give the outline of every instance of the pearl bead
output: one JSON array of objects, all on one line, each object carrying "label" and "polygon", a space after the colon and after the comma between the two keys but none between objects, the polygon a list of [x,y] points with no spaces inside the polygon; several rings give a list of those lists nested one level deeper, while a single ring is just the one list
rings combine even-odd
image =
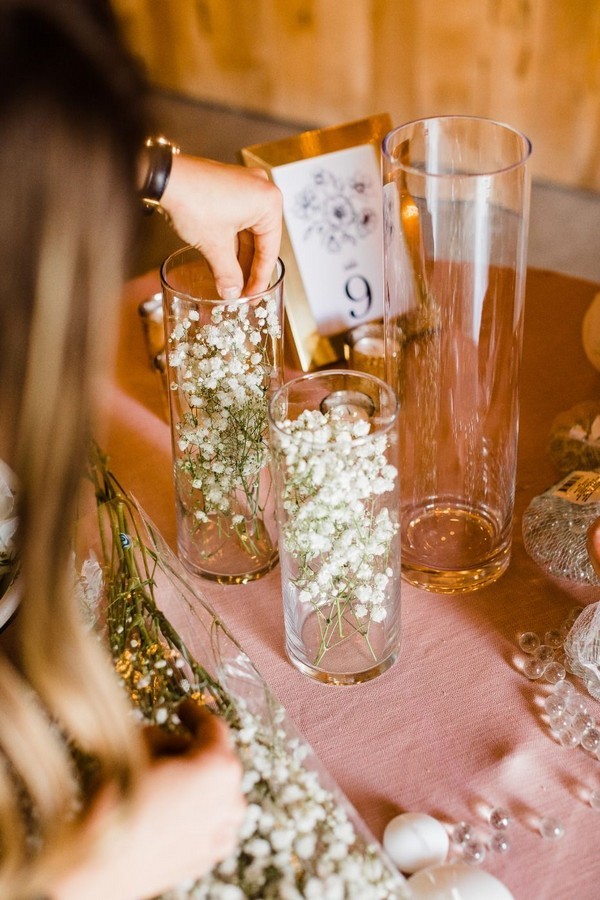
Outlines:
[{"label": "pearl bead", "polygon": [[493,851],[502,854],[507,853],[510,849],[510,842],[505,834],[498,832],[491,837],[490,846]]},{"label": "pearl bead", "polygon": [[592,753],[596,752],[600,746],[600,730],[593,726],[584,731],[581,737],[581,744],[584,749]]},{"label": "pearl bead", "polygon": [[544,637],[544,643],[554,648],[557,648],[561,646],[563,642],[563,636],[560,630],[556,629],[551,630],[547,631]]},{"label": "pearl bead", "polygon": [[551,684],[557,684],[565,679],[566,675],[566,668],[560,663],[553,661],[548,664],[544,672],[544,679]]},{"label": "pearl bead", "polygon": [[593,717],[586,712],[577,712],[573,718],[572,723],[572,729],[580,738],[585,731],[593,727],[595,724]]},{"label": "pearl bead", "polygon": [[566,728],[558,732],[558,738],[561,745],[567,749],[573,749],[579,745],[579,736],[569,728]]},{"label": "pearl bead", "polygon": [[563,837],[565,830],[564,826],[554,817],[544,817],[540,823],[540,833],[545,839],[555,840]]},{"label": "pearl bead", "polygon": [[462,854],[465,861],[472,865],[480,865],[484,861],[486,853],[485,848],[482,842],[476,839],[471,839],[462,844]]},{"label": "pearl bead", "polygon": [[519,640],[519,645],[522,650],[527,653],[532,653],[540,646],[541,642],[539,636],[533,632],[527,632],[520,635]]},{"label": "pearl bead", "polygon": [[460,821],[454,828],[452,832],[452,841],[458,844],[463,844],[473,838],[473,830],[471,825],[464,821]]},{"label": "pearl bead", "polygon": [[575,691],[573,684],[570,681],[564,680],[557,683],[556,684],[553,691],[554,694],[562,696],[566,698],[570,697]]},{"label": "pearl bead", "polygon": [[587,714],[588,710],[587,705],[582,696],[577,693],[573,693],[568,699],[567,704],[567,711],[575,716],[579,713]]},{"label": "pearl bead", "polygon": [[560,695],[554,694],[549,694],[544,701],[544,707],[549,716],[553,716],[566,710],[566,699]]},{"label": "pearl bead", "polygon": [[536,658],[531,657],[526,659],[523,665],[523,672],[531,680],[539,679],[543,675],[546,665]]},{"label": "pearl bead", "polygon": [[550,646],[545,644],[541,644],[534,652],[534,657],[539,660],[543,663],[547,664],[553,661],[555,656],[555,650]]},{"label": "pearl bead", "polygon": [[564,711],[551,715],[549,718],[549,723],[552,730],[556,732],[559,732],[567,729],[571,722],[571,717]]},{"label": "pearl bead", "polygon": [[509,812],[505,809],[501,807],[497,807],[492,809],[489,815],[489,822],[492,827],[500,831],[506,830],[509,826],[511,822],[511,817]]}]

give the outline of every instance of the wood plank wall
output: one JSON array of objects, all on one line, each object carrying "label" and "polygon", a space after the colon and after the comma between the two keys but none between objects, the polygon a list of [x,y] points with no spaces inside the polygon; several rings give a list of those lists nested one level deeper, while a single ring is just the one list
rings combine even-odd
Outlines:
[{"label": "wood plank wall", "polygon": [[132,49],[144,58],[152,80],[159,86],[199,99],[258,112],[286,120],[326,126],[379,112],[389,112],[395,125],[420,116],[457,113],[488,116],[505,121],[527,133],[533,143],[532,171],[539,178],[600,191],[600,0],[113,0]]}]

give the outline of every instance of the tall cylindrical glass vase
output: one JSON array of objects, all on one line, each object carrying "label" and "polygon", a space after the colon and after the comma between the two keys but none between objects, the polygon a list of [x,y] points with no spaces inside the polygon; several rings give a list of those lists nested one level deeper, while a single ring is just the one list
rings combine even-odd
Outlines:
[{"label": "tall cylindrical glass vase", "polygon": [[271,447],[278,513],[281,569],[287,655],[299,670],[318,681],[333,684],[356,684],[383,673],[397,658],[400,635],[400,596],[399,485],[396,399],[388,385],[373,376],[357,372],[336,370],[299,377],[285,385],[272,398],[269,408]]},{"label": "tall cylindrical glass vase", "polygon": [[400,452],[402,463],[402,561],[404,577],[420,587],[439,592],[462,592],[487,584],[502,575],[510,558],[518,431],[518,383],[522,338],[529,204],[529,179],[527,164],[531,148],[526,137],[506,125],[475,117],[450,116],[413,121],[387,134],[383,146],[385,247],[385,327],[387,375],[400,400]]},{"label": "tall cylindrical glass vase", "polygon": [[178,551],[185,564],[196,573],[223,583],[243,583],[262,576],[276,564],[278,558],[276,526],[269,465],[267,411],[269,398],[282,382],[282,330],[283,264],[279,260],[270,287],[262,293],[227,302],[218,297],[208,263],[198,250],[188,246],[172,254],[161,267],[164,304],[173,455],[178,527]]}]

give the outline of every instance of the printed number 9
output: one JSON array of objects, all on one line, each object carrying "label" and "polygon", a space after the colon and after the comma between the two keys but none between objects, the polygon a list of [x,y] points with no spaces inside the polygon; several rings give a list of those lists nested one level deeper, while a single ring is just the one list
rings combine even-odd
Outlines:
[{"label": "printed number 9", "polygon": [[[368,314],[372,304],[372,293],[369,283],[365,277],[361,275],[353,275],[347,281],[345,285],[345,292],[348,298],[353,303],[358,305],[355,308],[350,310],[350,316],[356,319],[362,318]],[[359,308],[358,304],[363,304]]]}]

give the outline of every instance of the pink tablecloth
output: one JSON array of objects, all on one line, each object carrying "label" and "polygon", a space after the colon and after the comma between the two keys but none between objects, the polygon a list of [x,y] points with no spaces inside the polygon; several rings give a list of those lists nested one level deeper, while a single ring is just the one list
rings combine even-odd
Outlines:
[{"label": "pink tablecloth", "polygon": [[[600,762],[580,748],[566,751],[553,739],[540,709],[549,686],[527,680],[519,670],[518,634],[529,629],[542,634],[559,625],[574,605],[600,599],[600,589],[547,577],[524,552],[521,538],[521,514],[531,499],[558,479],[544,448],[553,416],[580,401],[600,398],[600,376],[585,359],[580,338],[582,316],[599,286],[534,269],[528,277],[522,394],[521,435],[513,557],[508,571],[498,583],[478,592],[456,597],[438,596],[403,584],[403,638],[399,662],[381,678],[357,687],[323,687],[302,676],[285,660],[279,568],[252,585],[225,587],[198,579],[199,587],[231,629],[320,758],[379,839],[388,820],[400,811],[424,811],[450,823],[465,819],[486,833],[485,810],[498,804],[508,808],[515,819],[509,833],[512,849],[503,857],[488,855],[483,867],[503,880],[517,900],[598,900],[600,896],[600,815],[586,802],[586,793],[600,785]],[[106,394],[110,426],[105,441],[116,475],[143,505],[172,546],[176,543],[168,425],[164,419],[157,377],[149,370],[136,308],[140,299],[158,289],[158,275],[152,273],[128,284],[123,304],[123,326],[115,380]],[[545,815],[557,816],[567,829],[563,839],[552,842],[539,836],[538,821]],[[600,718],[600,704],[590,700],[594,715]]]}]

